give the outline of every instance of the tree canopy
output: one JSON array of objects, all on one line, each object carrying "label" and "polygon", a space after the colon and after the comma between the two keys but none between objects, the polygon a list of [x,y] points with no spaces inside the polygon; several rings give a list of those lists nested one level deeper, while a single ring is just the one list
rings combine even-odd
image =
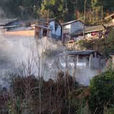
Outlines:
[{"label": "tree canopy", "polygon": [[[93,14],[91,17],[93,17],[94,14],[93,11],[94,12],[100,13],[98,12],[101,11],[101,10],[106,13],[110,13],[114,11],[114,0],[86,0],[86,4],[85,4],[85,0],[5,0],[1,2],[0,3],[0,7],[2,7],[6,14],[9,15],[9,14],[20,17],[37,17],[43,15],[43,16],[46,15],[49,17],[53,18],[54,17],[58,19],[67,20],[71,20],[79,17],[84,14],[84,5],[87,5],[86,6],[86,11],[89,14],[92,12]],[[85,15],[89,17],[91,15]],[[88,21],[88,18],[87,19]]]}]

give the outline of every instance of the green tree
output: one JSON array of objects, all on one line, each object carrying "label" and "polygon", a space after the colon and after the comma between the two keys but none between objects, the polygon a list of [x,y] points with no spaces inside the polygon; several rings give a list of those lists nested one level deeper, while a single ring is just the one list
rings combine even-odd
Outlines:
[{"label": "green tree", "polygon": [[92,24],[101,23],[101,22],[103,18],[103,5],[100,1],[99,3],[99,0],[91,0],[91,8],[92,12],[91,19],[92,17],[91,22]]},{"label": "green tree", "polygon": [[103,8],[105,12],[114,12],[114,0],[98,0],[103,4]]},{"label": "green tree", "polygon": [[49,13],[50,18],[51,17],[55,17],[60,19],[64,19],[63,18],[65,14],[66,13],[64,0],[44,0],[42,4],[41,9],[42,15],[44,11],[48,11]]},{"label": "green tree", "polygon": [[[52,17],[56,17],[57,19],[61,19],[67,21],[74,19],[76,19],[76,11],[81,12],[79,13],[83,13],[84,11],[84,0],[58,0],[60,1],[56,0],[44,0],[42,4],[41,11],[44,12],[42,11],[47,11],[49,12],[49,16]],[[87,8],[91,7],[90,6],[90,0],[88,0],[87,3]]]},{"label": "green tree", "polygon": [[25,16],[29,17],[27,16],[31,17],[35,17],[34,16],[36,17],[38,15],[37,10],[40,9],[42,0],[6,0],[2,2],[0,2],[0,5],[4,10],[7,15],[13,15],[17,17],[27,17]]},{"label": "green tree", "polygon": [[90,84],[90,95],[88,103],[89,103],[89,107],[92,113],[93,114],[93,113],[96,114],[103,114],[104,108],[104,107],[111,108],[114,106],[114,71],[108,71],[106,72],[101,74],[93,78]]},{"label": "green tree", "polygon": [[[83,18],[84,12],[84,1],[86,0],[2,0],[4,1],[0,2],[0,7],[2,7],[7,15],[15,15],[17,17],[29,16],[32,17],[38,17],[39,14],[48,14],[50,18],[51,17],[56,17],[56,18],[68,21],[69,20],[75,19],[75,16],[78,18],[82,16]],[[114,11],[114,0],[87,0],[86,5],[86,20],[90,22],[93,21],[95,21],[99,19],[99,17],[103,17],[100,15],[104,15],[102,13],[102,11],[110,13]],[[76,16],[77,15],[76,13],[77,11],[79,15],[80,13],[80,16]],[[91,19],[93,17],[98,17],[95,19]],[[92,15],[91,13],[92,11]],[[90,18],[90,21],[89,19]]]}]

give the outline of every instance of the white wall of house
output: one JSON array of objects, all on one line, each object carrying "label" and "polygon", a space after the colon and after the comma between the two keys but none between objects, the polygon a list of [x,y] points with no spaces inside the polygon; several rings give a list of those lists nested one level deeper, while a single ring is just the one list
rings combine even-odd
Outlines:
[{"label": "white wall of house", "polygon": [[70,33],[71,34],[79,30],[83,30],[84,26],[84,24],[82,22],[78,21],[71,23],[64,26],[64,29],[65,33]]},{"label": "white wall of house", "polygon": [[71,26],[70,33],[74,33],[74,32],[79,30],[83,30],[84,26],[84,24],[78,21],[79,22],[72,23]]},{"label": "white wall of house", "polygon": [[51,21],[49,24],[49,27],[51,31],[50,33],[50,37],[52,34],[57,36],[60,37],[62,33],[61,34],[61,29],[62,29],[60,25],[58,24],[57,28],[55,30],[55,21]]}]

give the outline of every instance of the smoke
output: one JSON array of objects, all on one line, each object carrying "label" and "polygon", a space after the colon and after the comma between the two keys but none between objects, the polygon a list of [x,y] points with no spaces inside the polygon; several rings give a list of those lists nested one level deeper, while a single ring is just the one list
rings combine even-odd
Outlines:
[{"label": "smoke", "polygon": [[1,19],[1,18],[5,18],[6,16],[4,11],[0,6],[0,21]]},{"label": "smoke", "polygon": [[[57,54],[60,50],[64,50],[63,49],[60,42],[56,43],[50,39],[47,39],[45,36],[44,38],[40,40],[36,40],[35,38],[31,37],[24,37],[14,36],[10,36],[4,35],[1,31],[0,36],[0,70],[0,74],[2,74],[1,79],[8,78],[8,73],[11,74],[17,74],[25,76],[29,75],[33,75],[38,76],[39,74],[39,69],[40,65],[39,61],[42,60],[42,74],[44,77],[44,78],[48,80],[50,78],[50,74],[51,74],[53,70],[52,70],[50,65],[52,61],[53,63]],[[55,52],[57,53],[54,53]],[[50,59],[51,58],[53,59]],[[53,73],[54,75],[54,72]]]},{"label": "smoke", "polygon": [[[8,81],[10,77],[9,73],[17,74],[22,76],[35,75],[36,77],[43,76],[44,80],[48,80],[49,78],[56,79],[57,72],[62,70],[64,72],[66,69],[66,56],[60,56],[61,54],[59,53],[63,53],[66,52],[66,48],[63,46],[62,46],[61,42],[57,42],[53,40],[50,38],[45,37],[39,40],[36,39],[32,37],[28,37],[12,36],[5,35],[2,33],[0,33],[0,68],[1,80],[4,80],[5,78],[5,82]],[[79,83],[84,85],[88,85],[90,80],[94,76],[98,74],[98,70],[94,69],[90,69],[90,68],[85,66],[85,64],[88,62],[83,60],[82,61],[81,63],[77,63],[77,66],[75,70],[74,68],[75,64],[72,58],[68,57],[67,61],[68,65],[68,70],[71,75],[74,76]],[[0,84],[3,84],[3,81],[0,81]],[[74,73],[74,69],[75,71],[75,76]]]},{"label": "smoke", "polygon": [[[20,62],[25,64],[24,67],[26,66],[24,73],[21,73],[26,76],[28,75],[32,75],[32,74],[36,76],[37,77],[39,77],[39,72],[41,72],[41,77],[42,75],[44,79],[47,80],[50,78],[54,78],[54,76],[56,76],[58,69],[57,70],[55,62],[58,54],[58,53],[63,52],[63,48],[64,49],[60,42],[55,42],[50,38],[45,37],[39,40],[35,40],[37,39],[32,38],[32,43],[28,46],[27,47],[28,52],[26,57],[23,58],[24,62],[23,60],[22,62],[22,57],[20,61],[18,60],[20,59],[17,60],[21,66]],[[22,48],[23,50],[23,46],[21,46]],[[20,67],[24,69],[22,66]],[[24,58],[25,58],[27,59],[24,60]],[[28,67],[29,65],[29,69]]]}]

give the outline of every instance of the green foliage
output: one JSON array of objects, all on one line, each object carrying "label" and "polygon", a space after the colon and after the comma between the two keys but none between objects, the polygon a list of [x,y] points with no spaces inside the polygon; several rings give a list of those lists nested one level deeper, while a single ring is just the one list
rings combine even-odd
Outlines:
[{"label": "green foliage", "polygon": [[17,99],[16,97],[14,101],[14,99],[10,99],[8,102],[8,110],[9,114],[20,114],[21,112],[21,105],[20,100],[17,96]]},{"label": "green foliage", "polygon": [[89,88],[85,87],[78,87],[78,88],[74,90],[74,91],[69,94],[69,96],[70,106],[75,110],[76,114],[90,114],[90,112],[87,104],[87,100],[90,92],[89,93]]},{"label": "green foliage", "polygon": [[[45,13],[49,12],[49,17],[56,17],[57,19],[61,19],[66,21],[81,17],[83,21],[84,5],[84,1],[86,0],[2,0],[4,1],[0,2],[0,7],[2,7],[6,14],[6,15],[10,15],[11,14],[20,17],[39,17],[43,10],[44,14],[47,14]],[[87,24],[89,22],[97,21],[98,17],[100,18],[103,16],[102,12],[103,14],[102,10],[108,12],[113,12],[114,10],[114,0],[87,0],[86,7],[86,20]],[[96,20],[94,19],[95,17],[96,19]],[[79,13],[76,13],[77,12]]]},{"label": "green foliage", "polygon": [[2,1],[0,4],[0,8],[1,6],[2,8],[5,12],[7,16],[11,16],[12,15],[17,17],[21,17],[24,18],[30,16],[28,17],[32,16],[33,16],[33,17],[38,15],[37,12],[37,11],[40,7],[41,5],[41,1],[43,0],[4,0],[6,1]]},{"label": "green foliage", "polygon": [[105,111],[107,112],[103,114],[114,114],[114,107],[112,108],[110,108]]},{"label": "green foliage", "polygon": [[95,77],[91,80],[90,87],[90,96],[88,101],[89,107],[92,113],[99,114],[103,114],[104,108],[104,107],[111,108],[114,104],[114,71],[108,71],[106,72],[101,74]]},{"label": "green foliage", "polygon": [[44,0],[42,4],[41,10],[42,12],[46,10],[48,10],[50,14],[50,17],[55,17],[60,19],[64,19],[63,18],[66,12],[65,5],[65,4],[64,0],[58,0],[60,1],[56,0]]},{"label": "green foliage", "polygon": [[108,11],[113,12],[114,10],[114,0],[109,0],[111,1],[107,0],[99,0],[103,3],[104,11]]},{"label": "green foliage", "polygon": [[109,54],[113,52],[114,50],[114,30],[113,28],[106,39],[106,50],[105,48],[106,54]]},{"label": "green foliage", "polygon": [[79,44],[81,49],[85,48],[88,49],[92,49],[92,45],[93,47],[92,43],[89,42],[91,41],[89,41],[85,39],[86,40],[79,40],[78,43]]},{"label": "green foliage", "polygon": [[102,53],[103,55],[107,56],[111,55],[109,54],[112,53],[114,50],[114,29],[113,29],[109,32],[108,36],[104,36],[104,38],[94,39],[94,38],[90,40],[84,39],[85,40],[80,40],[78,43],[81,49],[93,49],[98,51]]}]

